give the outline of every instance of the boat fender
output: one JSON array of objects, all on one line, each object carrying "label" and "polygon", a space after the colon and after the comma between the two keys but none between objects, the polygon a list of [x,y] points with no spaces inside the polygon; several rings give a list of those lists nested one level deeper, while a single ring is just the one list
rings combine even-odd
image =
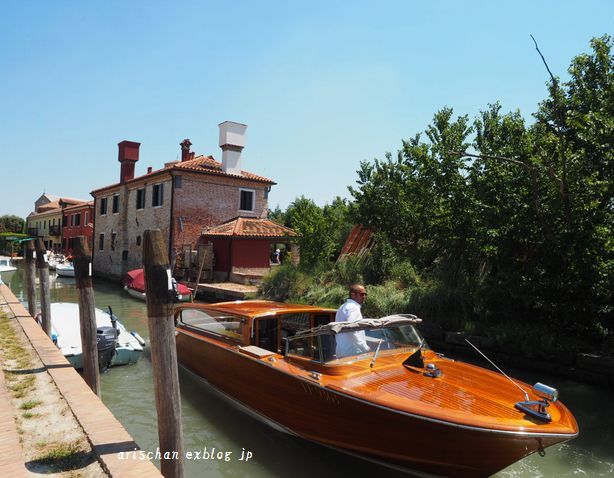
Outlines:
[{"label": "boat fender", "polygon": [[55,332],[52,332],[51,339],[52,337],[52,341],[57,347],[58,336]]},{"label": "boat fender", "polygon": [[135,331],[131,331],[130,334],[137,339],[137,340],[141,346],[145,346],[146,344],[145,340],[136,332]]}]

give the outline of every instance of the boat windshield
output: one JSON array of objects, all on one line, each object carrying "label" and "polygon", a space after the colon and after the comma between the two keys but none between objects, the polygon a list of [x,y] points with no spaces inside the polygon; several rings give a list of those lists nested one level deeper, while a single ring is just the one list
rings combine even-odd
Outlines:
[{"label": "boat windshield", "polygon": [[348,363],[357,359],[366,359],[365,354],[372,356],[377,350],[378,356],[401,353],[411,353],[424,344],[424,340],[413,325],[404,325],[381,328],[371,328],[355,331],[343,331],[339,333],[323,333],[305,334],[287,338],[286,355],[311,359],[318,362],[327,363],[333,362],[338,363]]}]

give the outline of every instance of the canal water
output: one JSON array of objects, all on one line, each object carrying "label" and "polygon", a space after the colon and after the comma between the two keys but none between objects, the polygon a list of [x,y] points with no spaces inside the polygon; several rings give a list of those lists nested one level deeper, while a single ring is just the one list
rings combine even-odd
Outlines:
[{"label": "canal water", "polygon": [[[180,374],[185,450],[193,452],[193,459],[185,461],[187,477],[247,477],[251,478],[280,477],[329,477],[383,476],[395,478],[408,475],[277,432],[238,410],[197,377],[180,369]],[[614,476],[614,430],[613,395],[610,391],[560,378],[513,369],[510,374],[528,383],[543,382],[558,388],[563,401],[573,412],[580,425],[580,437],[567,443],[547,449],[545,458],[534,454],[498,473],[496,477],[597,477]],[[150,356],[146,353],[136,365],[113,368],[101,376],[102,399],[143,450],[155,452],[157,445],[157,426]],[[131,297],[117,284],[105,281],[94,281],[96,307],[105,309],[110,306],[128,330],[136,331],[147,340],[148,329],[145,303]],[[78,302],[74,279],[57,277],[51,272],[51,302]],[[13,276],[9,285],[17,297],[25,304],[24,275],[21,268]]]}]

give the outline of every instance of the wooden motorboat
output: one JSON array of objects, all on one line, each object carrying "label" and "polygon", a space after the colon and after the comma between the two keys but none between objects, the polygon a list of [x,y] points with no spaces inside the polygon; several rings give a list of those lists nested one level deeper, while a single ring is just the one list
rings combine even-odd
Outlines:
[{"label": "wooden motorboat", "polygon": [[[529,385],[483,368],[446,358],[430,350],[415,326],[421,321],[414,316],[394,316],[349,323],[334,323],[335,311],[311,306],[283,304],[265,301],[240,301],[227,303],[179,305],[175,311],[177,352],[180,364],[206,380],[240,406],[279,430],[399,469],[441,476],[488,476],[526,456],[578,436],[578,426],[572,414],[557,398],[556,390],[541,384]],[[338,344],[360,339],[367,348],[343,353]]]},{"label": "wooden motorboat", "polygon": [[[146,300],[146,288],[144,272],[142,268],[128,271],[123,280],[124,290],[131,296],[137,299],[144,301]],[[175,302],[188,302],[192,300],[192,291],[185,285],[177,282],[173,277],[172,282]]]}]

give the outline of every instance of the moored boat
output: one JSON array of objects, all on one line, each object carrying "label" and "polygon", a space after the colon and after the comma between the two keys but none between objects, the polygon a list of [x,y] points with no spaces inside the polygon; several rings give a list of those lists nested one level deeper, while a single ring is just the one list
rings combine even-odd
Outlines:
[{"label": "moored boat", "polygon": [[65,262],[63,263],[56,263],[55,268],[57,275],[63,277],[75,277],[75,273],[73,264],[69,262]]},{"label": "moored boat", "polygon": [[[414,316],[395,316],[350,323],[334,323],[335,311],[311,306],[296,306],[265,301],[245,301],[206,305],[179,305],[175,313],[177,353],[180,364],[203,378],[234,401],[277,429],[294,434],[306,439],[400,469],[447,476],[488,476],[526,456],[578,436],[578,426],[572,414],[557,398],[557,391],[541,384],[531,386],[479,367],[445,358],[430,350],[415,326],[421,321]],[[359,337],[368,344],[368,350],[350,352],[338,346]]]},{"label": "moored boat", "polygon": [[[97,329],[99,360],[100,368],[103,370],[110,366],[134,364],[140,359],[145,342],[138,334],[129,332],[119,320],[113,315],[111,310],[105,312],[99,309],[95,309]],[[51,316],[52,336],[57,346],[70,363],[77,369],[83,368],[83,363],[79,316],[79,304],[73,303],[51,303]]]},{"label": "moored boat", "polygon": [[11,263],[11,258],[6,256],[0,256],[0,279],[3,281],[8,283],[17,269]]},{"label": "moored boat", "polygon": [[[135,269],[126,274],[123,280],[124,290],[131,296],[137,299],[145,301],[146,299],[146,289],[145,278],[143,269]],[[180,302],[187,302],[192,300],[192,291],[185,285],[177,282],[174,278],[171,279],[174,293],[175,301]]]}]

